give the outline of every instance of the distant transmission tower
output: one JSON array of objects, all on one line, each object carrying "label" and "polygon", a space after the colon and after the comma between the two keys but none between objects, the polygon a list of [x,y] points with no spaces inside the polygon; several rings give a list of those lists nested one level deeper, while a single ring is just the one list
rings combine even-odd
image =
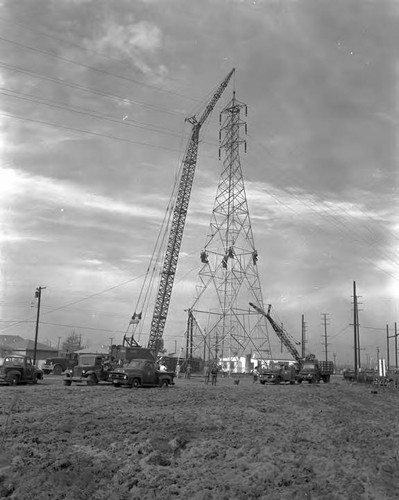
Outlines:
[{"label": "distant transmission tower", "polygon": [[223,169],[219,182],[206,243],[200,254],[202,266],[199,273],[200,284],[197,288],[195,301],[189,311],[194,317],[201,334],[194,336],[195,347],[201,350],[198,344],[202,344],[204,358],[223,360],[228,371],[234,370],[234,362],[245,356],[247,360],[247,369],[251,356],[256,359],[270,358],[270,345],[265,317],[250,311],[249,302],[254,302],[263,306],[262,295],[257,265],[258,255],[254,242],[240,160],[240,146],[244,146],[246,152],[246,141],[240,138],[240,131],[244,128],[246,134],[247,125],[241,118],[242,109],[247,113],[247,106],[236,99],[234,91],[232,99],[220,114],[221,127],[219,137],[220,142],[219,157],[223,157]]}]

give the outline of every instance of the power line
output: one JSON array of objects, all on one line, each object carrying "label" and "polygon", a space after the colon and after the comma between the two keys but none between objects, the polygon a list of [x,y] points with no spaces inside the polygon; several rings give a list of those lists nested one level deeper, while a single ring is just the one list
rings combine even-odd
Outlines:
[{"label": "power line", "polygon": [[118,102],[118,103],[122,102],[143,107],[143,108],[162,113],[178,116],[184,116],[183,112],[173,111],[166,108],[138,101],[92,88],[70,81],[54,77],[40,73],[2,62],[0,66],[8,70],[28,75],[40,79],[63,85],[92,94],[101,96]]},{"label": "power line", "polygon": [[[60,310],[82,302],[103,294],[130,283],[137,280],[142,278],[144,276],[141,275],[108,288],[90,295],[66,304],[60,306],[44,312],[41,316],[47,315]],[[16,322],[1,329],[0,331],[3,331],[7,329],[29,321],[30,317],[26,319],[22,320]]]},{"label": "power line", "polygon": [[70,127],[63,125],[56,124],[44,121],[26,117],[22,117],[8,113],[0,113],[0,117],[1,116],[17,119],[22,121],[26,121],[31,122],[62,129],[74,132],[77,132],[99,137],[115,140],[132,144],[136,145],[140,145],[148,147],[160,149],[175,152],[181,152],[174,148],[169,147],[141,141],[136,141],[124,138],[119,137],[81,129],[74,127]]},{"label": "power line", "polygon": [[[103,53],[94,50],[87,47],[83,47],[77,43],[40,31],[31,29],[31,26],[25,23],[12,21],[6,18],[0,17],[1,21],[21,27],[26,31],[27,30],[35,34],[49,38],[78,48],[82,50],[108,59],[115,62],[121,62],[120,60]],[[112,73],[109,73],[111,76],[153,89],[154,90],[167,93],[193,101],[198,101],[200,100],[168,89],[164,89],[148,83],[135,79]],[[34,50],[46,53],[43,50],[24,45],[19,42],[17,42],[4,38],[0,38],[8,42],[23,46],[31,50]],[[63,59],[63,58],[52,52],[48,52],[49,55]],[[71,60],[66,60],[76,65],[81,63]],[[179,80],[168,77],[169,80],[178,82]],[[91,69],[98,71],[98,69],[89,67]]]}]

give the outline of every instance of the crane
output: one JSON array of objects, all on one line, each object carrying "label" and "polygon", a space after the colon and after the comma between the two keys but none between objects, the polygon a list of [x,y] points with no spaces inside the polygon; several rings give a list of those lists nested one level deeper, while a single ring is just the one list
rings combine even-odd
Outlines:
[{"label": "crane", "polygon": [[270,315],[271,308],[271,304],[268,305],[268,309],[266,313],[261,307],[260,307],[250,302],[249,305],[259,313],[263,315],[267,318],[271,325],[281,342],[282,342],[293,357],[298,363],[302,363],[303,359],[296,348],[287,335],[283,328],[278,325]]},{"label": "crane", "polygon": [[[218,87],[206,106],[198,120],[195,115],[186,119],[192,126],[191,133],[182,164],[182,172],[175,202],[170,230],[162,267],[159,286],[151,323],[149,339],[147,348],[151,350],[156,357],[162,346],[162,338],[168,312],[181,244],[197,161],[200,129],[214,108],[228,84],[235,71],[234,67]],[[128,342],[125,336],[124,340],[132,345],[137,345],[133,338]]]}]

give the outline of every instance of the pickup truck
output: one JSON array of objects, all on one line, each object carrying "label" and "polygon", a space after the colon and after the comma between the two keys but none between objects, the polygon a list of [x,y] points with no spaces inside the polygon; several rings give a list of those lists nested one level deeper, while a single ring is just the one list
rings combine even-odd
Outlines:
[{"label": "pickup truck", "polygon": [[30,357],[23,355],[7,355],[4,359],[0,367],[0,384],[17,385],[21,383],[36,384],[39,380],[43,380],[43,371],[33,365]]},{"label": "pickup truck", "polygon": [[170,385],[174,385],[174,380],[175,372],[163,371],[159,370],[156,361],[149,359],[133,359],[126,366],[110,371],[109,378],[115,387],[126,386],[135,388],[142,387],[167,387]]},{"label": "pickup truck", "polygon": [[104,355],[92,354],[80,354],[78,360],[78,364],[71,369],[66,370],[64,376],[64,385],[69,386],[73,383],[77,383],[89,385],[94,385],[101,381],[108,381],[109,375],[109,370]]},{"label": "pickup truck", "polygon": [[264,384],[268,383],[279,384],[283,382],[288,382],[291,384],[295,384],[296,376],[296,370],[294,366],[290,365],[271,365],[270,367],[264,368],[260,370],[259,379],[260,383],[264,385]]}]

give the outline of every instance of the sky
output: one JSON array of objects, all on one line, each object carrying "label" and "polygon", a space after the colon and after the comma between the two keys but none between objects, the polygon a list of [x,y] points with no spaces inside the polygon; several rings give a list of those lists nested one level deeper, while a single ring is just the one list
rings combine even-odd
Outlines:
[{"label": "sky", "polygon": [[258,268],[265,305],[270,303],[289,332],[299,340],[304,314],[309,350],[321,357],[325,332],[322,314],[327,314],[328,351],[340,363],[353,363],[353,283],[358,293],[362,365],[375,363],[377,351],[386,358],[386,324],[392,336],[398,316],[399,283],[398,102],[398,2],[394,0],[250,0],[0,0],[0,269],[0,334],[34,338],[37,311],[36,288],[42,287],[39,340],[56,348],[74,329],[89,347],[121,342],[137,300],[191,130],[185,118],[200,114],[211,94],[234,66],[235,76],[201,132],[198,161],[164,339],[169,353],[182,343],[187,321],[186,310],[194,296],[200,267],[199,252],[205,241],[222,164],[218,159],[219,114],[235,90],[237,98],[248,105],[247,153],[241,152],[241,162],[255,243],[259,255]]}]

